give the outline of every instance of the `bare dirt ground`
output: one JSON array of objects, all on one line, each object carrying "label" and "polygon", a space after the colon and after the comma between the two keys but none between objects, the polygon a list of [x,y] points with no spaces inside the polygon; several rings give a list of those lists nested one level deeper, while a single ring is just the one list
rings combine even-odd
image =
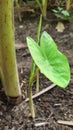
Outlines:
[{"label": "bare dirt ground", "polygon": [[[70,64],[71,72],[71,79],[69,84],[67,88],[66,89],[62,89],[57,86],[52,89],[44,94],[34,99],[34,104],[35,108],[36,116],[35,120],[32,120],[29,109],[29,105],[27,101],[26,103],[25,100],[27,97],[27,88],[29,75],[31,63],[31,57],[29,51],[27,47],[26,38],[28,36],[32,36],[30,37],[35,38],[37,30],[38,21],[39,19],[39,13],[33,14],[27,12],[24,12],[22,23],[19,22],[17,17],[15,15],[15,44],[17,60],[17,64],[19,73],[20,83],[22,87],[23,100],[21,104],[16,106],[12,106],[7,103],[5,95],[3,94],[3,90],[4,89],[0,88],[0,130],[73,130],[73,123],[69,126],[68,123],[63,125],[64,124],[58,124],[57,120],[69,121],[73,121],[73,22],[63,22],[65,26],[65,30],[61,33],[57,32],[57,30],[55,29],[57,22],[56,20],[54,23],[54,20],[51,15],[49,11],[48,12],[48,20],[50,16],[51,21],[43,21],[42,31],[47,31],[53,38],[57,44],[60,51],[64,53],[68,58]],[[48,87],[52,83],[41,74],[40,75],[40,91]],[[36,126],[38,122],[39,123],[43,123],[47,122],[48,123],[40,126]],[[34,81],[33,88],[33,94],[35,94],[35,83]]]}]

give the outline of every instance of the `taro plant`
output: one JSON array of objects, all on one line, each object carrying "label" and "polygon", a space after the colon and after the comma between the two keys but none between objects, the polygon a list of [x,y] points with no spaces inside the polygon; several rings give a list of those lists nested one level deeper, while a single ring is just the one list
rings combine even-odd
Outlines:
[{"label": "taro plant", "polygon": [[21,98],[21,91],[19,81],[17,67],[16,62],[15,49],[14,42],[15,44],[14,35],[14,21],[13,6],[13,0],[0,0],[0,76],[5,92],[6,95],[9,101],[13,101],[10,103],[12,103],[16,104],[14,103],[20,102]]},{"label": "taro plant", "polygon": [[37,3],[41,11],[43,18],[46,18],[47,12],[47,6],[48,0],[35,0]]},{"label": "taro plant", "polygon": [[[38,70],[39,69],[41,73],[45,75],[48,79],[52,81],[53,83],[62,88],[66,88],[69,83],[70,79],[70,69],[68,61],[65,55],[64,55],[59,51],[55,42],[52,38],[47,32],[43,32],[40,38],[39,43],[41,44],[39,44],[30,37],[27,37],[27,43],[29,50],[34,62],[37,67],[36,71],[33,71],[33,76],[31,77],[33,77],[31,81],[33,81],[34,78]],[[31,96],[30,93],[28,93],[30,96],[28,97],[32,99],[30,100],[29,98],[30,104],[31,112],[33,119],[35,116],[33,104],[32,97],[32,93],[31,91]],[[31,89],[31,86],[30,87]]]},{"label": "taro plant", "polygon": [[58,6],[57,9],[52,9],[53,12],[56,17],[60,20],[60,19],[63,20],[70,20],[70,15],[68,11],[63,9],[63,8]]}]

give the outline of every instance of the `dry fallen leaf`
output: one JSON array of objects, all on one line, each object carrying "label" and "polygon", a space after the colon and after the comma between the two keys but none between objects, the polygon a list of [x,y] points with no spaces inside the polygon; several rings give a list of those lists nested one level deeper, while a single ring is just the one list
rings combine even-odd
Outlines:
[{"label": "dry fallen leaf", "polygon": [[57,123],[64,125],[66,125],[73,126],[73,121],[68,121],[58,120]]},{"label": "dry fallen leaf", "polygon": [[57,27],[56,25],[56,30],[59,32],[63,32],[65,28],[63,23],[62,22],[58,22]]},{"label": "dry fallen leaf", "polygon": [[26,49],[27,47],[27,45],[22,43],[16,43],[15,46],[16,51],[17,50],[22,49]]}]

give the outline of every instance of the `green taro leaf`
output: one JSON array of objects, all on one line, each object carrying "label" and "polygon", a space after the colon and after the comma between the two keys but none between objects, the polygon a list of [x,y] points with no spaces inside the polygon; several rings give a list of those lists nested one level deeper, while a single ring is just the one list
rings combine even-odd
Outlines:
[{"label": "green taro leaf", "polygon": [[30,51],[32,57],[35,63],[39,68],[41,72],[42,73],[49,79],[56,84],[61,87],[64,88],[68,85],[70,78],[70,70],[67,58],[58,50],[56,45],[54,41],[50,36],[50,35],[47,34],[47,32],[43,32],[42,37],[41,35],[40,46],[31,38],[29,36],[27,39],[28,47]]},{"label": "green taro leaf", "polygon": [[65,16],[69,17],[70,15],[68,11],[64,10],[60,12]]}]

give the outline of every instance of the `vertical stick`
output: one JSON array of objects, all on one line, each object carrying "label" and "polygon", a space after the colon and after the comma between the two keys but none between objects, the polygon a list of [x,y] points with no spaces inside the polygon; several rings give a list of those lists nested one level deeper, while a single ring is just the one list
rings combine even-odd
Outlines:
[{"label": "vertical stick", "polygon": [[69,11],[71,6],[71,0],[66,0],[66,10]]},{"label": "vertical stick", "polygon": [[3,81],[2,81],[4,86],[5,92],[5,94],[9,97],[21,97],[21,92],[19,82],[17,67],[16,62],[15,50],[14,43],[15,42],[14,37],[14,27],[13,12],[13,0],[0,0],[0,56],[1,60],[0,58],[1,69],[3,73]]}]

